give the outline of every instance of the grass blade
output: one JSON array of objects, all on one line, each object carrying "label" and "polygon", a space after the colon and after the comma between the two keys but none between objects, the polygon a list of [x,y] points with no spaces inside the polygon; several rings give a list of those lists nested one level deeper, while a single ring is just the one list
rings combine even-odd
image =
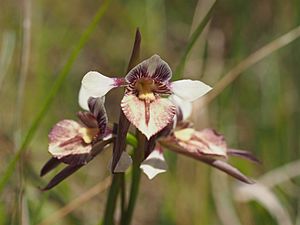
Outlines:
[{"label": "grass blade", "polygon": [[286,46],[294,41],[300,37],[300,25],[280,37],[270,42],[253,53],[243,60],[223,76],[223,78],[219,81],[217,83],[213,88],[211,92],[204,96],[203,101],[203,105],[207,105],[219,95],[221,94],[223,90],[227,87],[235,80],[246,70],[255,64],[274,53],[276,51]]},{"label": "grass blade", "polygon": [[49,225],[53,224],[69,214],[71,212],[78,208],[82,207],[84,203],[85,203],[89,200],[94,197],[98,194],[104,191],[108,188],[111,183],[111,177],[107,177],[85,192],[81,195],[70,202],[55,212],[50,215],[45,219],[41,222],[40,221],[39,225]]},{"label": "grass blade", "polygon": [[5,77],[5,76],[12,61],[15,48],[16,39],[15,35],[16,36],[14,32],[10,31],[5,31],[3,34],[3,39],[0,54],[0,72],[1,70],[0,77],[0,91]]},{"label": "grass blade", "polygon": [[174,81],[175,80],[178,80],[180,77],[184,69],[185,63],[188,55],[192,49],[197,40],[206,26],[210,19],[212,14],[213,10],[215,7],[217,1],[215,1],[209,10],[206,15],[197,27],[191,36],[190,39],[187,44],[183,54],[177,67],[173,76]]}]

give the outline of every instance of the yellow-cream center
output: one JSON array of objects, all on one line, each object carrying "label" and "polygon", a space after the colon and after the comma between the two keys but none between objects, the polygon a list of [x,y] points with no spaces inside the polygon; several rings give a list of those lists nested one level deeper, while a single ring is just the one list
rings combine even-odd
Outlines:
[{"label": "yellow-cream center", "polygon": [[90,144],[93,140],[93,136],[94,138],[95,136],[98,132],[98,128],[87,128],[83,127],[79,129],[79,133],[80,133],[82,138],[86,144]]},{"label": "yellow-cream center", "polygon": [[138,98],[141,100],[145,100],[150,102],[155,100],[155,96],[153,92],[153,91],[155,88],[155,84],[153,80],[151,79],[144,79],[142,78],[136,82],[135,87],[138,92]]},{"label": "yellow-cream center", "polygon": [[186,128],[184,129],[175,131],[174,134],[176,138],[184,142],[188,142],[192,137],[192,136],[195,131],[194,129],[190,128]]}]

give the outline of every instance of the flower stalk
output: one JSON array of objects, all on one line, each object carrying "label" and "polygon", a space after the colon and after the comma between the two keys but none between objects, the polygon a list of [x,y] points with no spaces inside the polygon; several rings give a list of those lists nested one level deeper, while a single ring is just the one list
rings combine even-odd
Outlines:
[{"label": "flower stalk", "polygon": [[120,173],[118,173],[113,175],[112,183],[110,188],[109,191],[107,200],[105,210],[103,221],[98,225],[113,225],[114,223],[114,214],[115,212],[117,199],[121,184],[122,180],[122,178],[124,175]]},{"label": "flower stalk", "polygon": [[131,186],[129,200],[128,205],[124,219],[126,220],[122,221],[121,225],[128,225],[131,223],[132,217],[134,210],[139,190],[141,173],[140,166],[140,165],[144,158],[144,151],[146,147],[147,141],[145,136],[138,130],[137,131],[138,147],[135,149],[133,157],[133,165],[132,169]]},{"label": "flower stalk", "polygon": [[[109,195],[107,199],[106,207],[103,221],[103,225],[109,224],[114,224],[113,220],[115,209],[117,204],[116,203],[119,189],[121,192],[121,211],[120,224],[129,224],[131,220],[132,215],[137,196],[140,178],[140,174],[139,165],[141,163],[136,163],[136,160],[141,156],[138,156],[140,147],[140,140],[138,140],[138,146],[134,150],[133,163],[132,176],[132,180],[129,203],[126,209],[126,192],[125,188],[126,186],[124,173],[117,173],[113,175],[113,181],[110,188]],[[119,124],[117,130],[117,135],[115,143],[113,150],[113,157],[111,170],[113,174],[117,165],[120,159],[122,154],[126,149],[126,136],[128,136],[128,131],[130,123],[126,117],[121,108],[119,119]],[[129,62],[127,70],[128,73],[138,62],[140,53],[141,34],[137,28],[135,39],[131,56]],[[130,219],[128,219],[128,214],[131,214]],[[143,150],[140,150],[141,154],[143,153]]]}]

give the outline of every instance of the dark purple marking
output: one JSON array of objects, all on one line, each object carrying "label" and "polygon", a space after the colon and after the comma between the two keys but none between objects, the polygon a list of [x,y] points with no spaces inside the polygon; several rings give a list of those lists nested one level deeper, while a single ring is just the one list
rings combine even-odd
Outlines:
[{"label": "dark purple marking", "polygon": [[66,145],[73,144],[79,142],[83,142],[83,141],[82,137],[78,136],[74,136],[76,137],[71,138],[64,142],[60,144],[59,143],[59,147],[65,147]]},{"label": "dark purple marking", "polygon": [[149,100],[145,100],[144,102],[145,108],[145,122],[147,126],[148,126],[150,118],[150,101]]}]

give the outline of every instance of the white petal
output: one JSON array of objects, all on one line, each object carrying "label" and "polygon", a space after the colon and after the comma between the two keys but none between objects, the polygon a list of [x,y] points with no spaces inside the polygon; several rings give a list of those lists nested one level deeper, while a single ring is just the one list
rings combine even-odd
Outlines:
[{"label": "white petal", "polygon": [[113,88],[118,86],[115,81],[117,79],[107,77],[99,73],[94,71],[90,71],[84,76],[82,80],[82,84],[79,93],[79,104],[83,109],[88,110],[89,110],[87,100],[88,102],[89,97],[100,97],[104,96],[107,92]]},{"label": "white petal", "polygon": [[132,160],[130,156],[127,152],[123,151],[123,152],[118,163],[117,163],[116,167],[114,171],[116,173],[125,172],[129,167],[132,163]]},{"label": "white petal", "polygon": [[183,120],[186,120],[189,116],[190,118],[190,116],[192,112],[192,103],[188,101],[185,101],[181,98],[176,95],[172,95],[169,97],[172,102],[177,106],[179,107],[181,111],[183,116]]},{"label": "white petal", "polygon": [[87,89],[82,86],[80,87],[79,96],[79,103],[80,107],[88,111],[89,111],[88,102],[89,97],[93,96],[92,95]]},{"label": "white petal", "polygon": [[178,96],[184,100],[189,101],[193,101],[202,96],[211,90],[212,88],[204,83],[200,81],[196,80],[191,80],[188,79],[184,80],[179,80],[171,83],[171,87],[174,94]]},{"label": "white petal", "polygon": [[149,179],[153,179],[154,177],[160,173],[166,172],[166,171],[168,167],[165,161],[163,154],[158,150],[153,150],[147,158],[141,163],[140,167],[147,176]]},{"label": "white petal", "polygon": [[116,87],[114,78],[107,77],[95,71],[90,71],[83,77],[82,81],[82,85],[94,95],[93,97],[101,97],[105,95],[108,91],[115,87]]}]

